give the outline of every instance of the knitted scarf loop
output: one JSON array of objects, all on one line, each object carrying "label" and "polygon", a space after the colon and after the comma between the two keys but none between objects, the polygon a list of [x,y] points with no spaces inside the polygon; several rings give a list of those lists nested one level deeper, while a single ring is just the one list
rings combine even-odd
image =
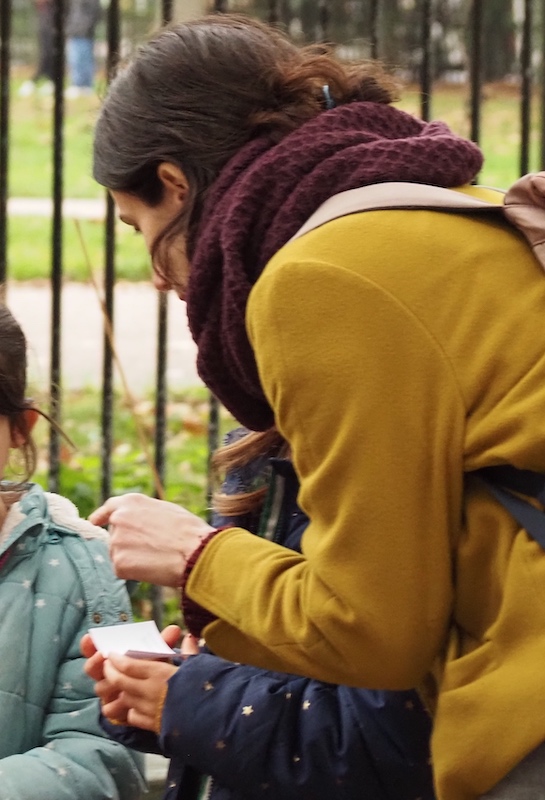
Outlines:
[{"label": "knitted scarf loop", "polygon": [[394,107],[368,102],[354,102],[321,113],[275,144],[267,136],[251,140],[228,162],[208,192],[199,228],[188,248],[191,266],[187,298],[187,310],[190,329],[198,348],[197,367],[202,380],[239,422],[253,430],[264,430],[274,424],[274,416],[261,387],[254,355],[246,333],[245,314],[249,293],[269,260],[298,230],[312,213],[331,195],[360,186],[390,181],[407,181],[453,188],[472,181],[482,165],[482,153],[476,145],[455,135],[443,122],[424,122]]}]

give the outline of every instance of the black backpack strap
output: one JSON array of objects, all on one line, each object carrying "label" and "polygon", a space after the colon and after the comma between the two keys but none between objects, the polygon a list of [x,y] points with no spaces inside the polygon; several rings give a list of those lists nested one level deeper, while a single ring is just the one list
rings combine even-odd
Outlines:
[{"label": "black backpack strap", "polygon": [[521,526],[545,549],[545,512],[535,507],[517,495],[522,494],[536,499],[545,506],[545,475],[528,470],[521,470],[509,465],[500,466],[484,468],[471,473],[480,477],[490,492],[506,509]]}]

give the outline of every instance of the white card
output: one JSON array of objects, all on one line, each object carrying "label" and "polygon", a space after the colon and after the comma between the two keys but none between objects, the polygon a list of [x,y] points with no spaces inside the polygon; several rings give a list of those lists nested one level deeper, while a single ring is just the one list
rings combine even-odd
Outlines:
[{"label": "white card", "polygon": [[146,621],[144,622],[123,624],[111,626],[92,628],[88,631],[96,648],[105,658],[111,653],[127,655],[133,658],[148,659],[163,659],[171,657],[176,653],[164,641],[154,621]]}]

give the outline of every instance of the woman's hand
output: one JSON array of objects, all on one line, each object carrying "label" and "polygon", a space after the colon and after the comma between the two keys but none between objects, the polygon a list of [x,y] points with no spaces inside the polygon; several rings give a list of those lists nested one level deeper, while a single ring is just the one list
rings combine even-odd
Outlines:
[{"label": "woman's hand", "polygon": [[95,690],[101,700],[102,712],[106,718],[154,732],[159,734],[163,705],[167,690],[167,682],[179,668],[169,663],[136,659],[111,653],[104,663],[104,679],[96,684]]},{"label": "woman's hand", "polygon": [[120,578],[148,582],[160,585],[175,587],[179,586],[187,560],[205,537],[214,529],[200,518],[175,504],[132,493],[108,499],[104,504],[90,515],[89,520],[96,525],[108,524],[110,532],[110,553],[116,573]]}]

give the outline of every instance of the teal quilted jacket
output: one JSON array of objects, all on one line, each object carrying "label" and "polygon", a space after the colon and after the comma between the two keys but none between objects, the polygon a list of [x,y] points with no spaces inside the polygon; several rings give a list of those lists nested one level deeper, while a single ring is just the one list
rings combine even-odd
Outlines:
[{"label": "teal quilted jacket", "polygon": [[79,652],[79,640],[88,627],[121,623],[130,619],[130,606],[124,584],[115,578],[109,561],[104,532],[79,517],[74,506],[64,498],[44,493],[38,485],[32,485],[21,500],[12,506],[0,534],[0,800],[136,800],[144,790],[139,758],[131,751],[104,737],[98,723],[99,709],[92,683],[83,672],[84,661]]}]

